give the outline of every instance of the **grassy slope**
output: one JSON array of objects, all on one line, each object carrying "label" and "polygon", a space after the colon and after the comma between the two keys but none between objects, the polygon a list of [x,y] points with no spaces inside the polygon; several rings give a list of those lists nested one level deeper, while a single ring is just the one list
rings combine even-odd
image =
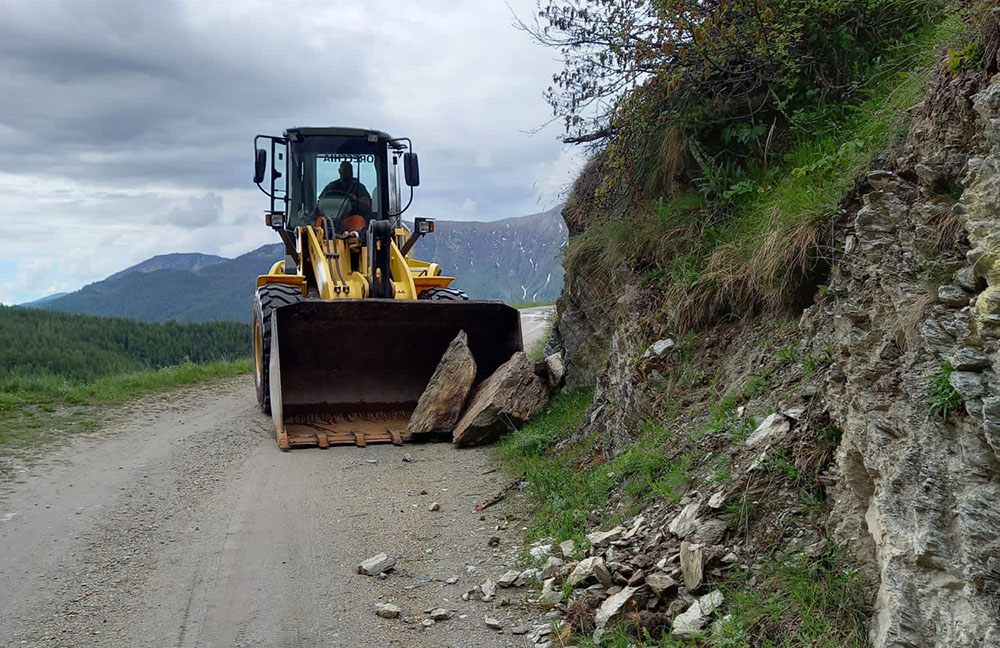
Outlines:
[{"label": "grassy slope", "polygon": [[[871,160],[906,134],[909,108],[921,101],[929,74],[945,44],[959,42],[960,21],[949,17],[889,55],[869,86],[866,98],[839,121],[792,147],[778,164],[742,201],[736,217],[714,228],[703,228],[677,246],[678,236],[691,236],[682,222],[705,204],[692,195],[650,205],[624,220],[598,219],[568,244],[567,267],[577,271],[617,268],[625,260],[644,260],[646,286],[665,286],[669,295],[690,307],[711,301],[749,299],[776,307],[791,269],[803,263],[803,249],[825,245],[821,231],[833,228],[839,202]],[[580,540],[592,527],[615,524],[655,501],[676,501],[692,487],[702,493],[734,485],[732,473],[742,441],[756,428],[756,419],[737,415],[738,405],[763,416],[795,387],[821,373],[828,363],[822,356],[797,352],[793,323],[778,321],[774,335],[747,334],[745,344],[761,343],[766,357],[742,383],[725,391],[717,381],[734,360],[729,356],[710,361],[712,343],[688,338],[686,355],[679,365],[665,368],[666,384],[645,386],[658,405],[657,414],[630,432],[635,444],[617,457],[602,459],[599,432],[586,432],[590,392],[560,393],[542,414],[503,442],[500,452],[512,472],[524,475],[535,510],[528,536]],[[700,639],[684,643],[665,635],[636,637],[634,629],[622,628],[603,644],[613,646],[791,646],[854,647],[866,646],[867,576],[846,567],[833,550],[818,558],[782,553],[779,547],[762,547],[758,569],[727,572],[714,584],[725,592],[727,619]],[[722,511],[727,521],[749,539],[777,502],[759,503],[761,493],[783,492],[791,519],[823,518],[827,509],[819,475],[839,441],[837,430],[819,425],[794,447],[775,449],[764,461],[761,475],[734,487],[744,496],[728,499]]]}]

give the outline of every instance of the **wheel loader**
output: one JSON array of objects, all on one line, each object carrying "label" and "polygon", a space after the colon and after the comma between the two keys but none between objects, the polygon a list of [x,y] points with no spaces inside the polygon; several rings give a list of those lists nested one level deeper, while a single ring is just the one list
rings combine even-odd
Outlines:
[{"label": "wheel loader", "polygon": [[[419,185],[418,159],[408,138],[394,138],[383,132],[353,128],[290,128],[280,136],[258,135],[255,139],[254,183],[270,198],[264,221],[283,241],[285,255],[257,278],[253,301],[254,376],[259,406],[273,418],[279,448],[387,442],[398,443],[411,439],[405,428],[418,400],[450,342],[464,329],[477,366],[477,382],[486,378],[523,346],[518,312],[500,302],[474,301],[450,286],[455,277],[445,276],[437,263],[415,259],[410,253],[416,240],[435,231],[433,218],[414,218],[412,229],[401,219]],[[406,205],[402,204],[402,184],[410,190]]]}]

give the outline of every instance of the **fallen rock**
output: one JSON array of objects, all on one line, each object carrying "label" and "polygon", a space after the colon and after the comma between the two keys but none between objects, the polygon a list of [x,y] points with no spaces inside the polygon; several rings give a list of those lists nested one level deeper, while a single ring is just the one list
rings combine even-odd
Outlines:
[{"label": "fallen rock", "polygon": [[496,585],[493,580],[489,578],[479,586],[482,593],[483,600],[488,601],[492,600],[496,593]]},{"label": "fallen rock", "polygon": [[429,613],[431,620],[438,621],[447,620],[451,618],[451,614],[449,611],[442,608],[435,608]]},{"label": "fallen rock", "polygon": [[388,556],[384,553],[380,553],[360,563],[357,569],[357,573],[370,576],[376,576],[381,573],[391,570],[395,566],[396,559]]},{"label": "fallen rock", "polygon": [[440,504],[437,502],[433,502],[428,506],[428,510],[432,512],[439,511],[440,509]]},{"label": "fallen rock", "polygon": [[543,588],[538,600],[539,603],[553,604],[557,604],[561,602],[563,597],[561,590],[556,587],[556,578],[549,578],[543,582]]},{"label": "fallen rock", "polygon": [[529,550],[530,555],[537,561],[541,562],[547,559],[551,552],[553,545],[549,544],[544,544],[533,547]]},{"label": "fallen rock", "polygon": [[721,591],[716,590],[703,596],[696,601],[684,612],[678,615],[674,620],[671,633],[680,638],[692,638],[702,630],[708,618],[723,602],[723,595]]},{"label": "fallen rock", "polygon": [[604,600],[594,616],[595,629],[593,635],[593,643],[599,644],[603,636],[605,628],[609,621],[622,613],[626,606],[638,590],[640,588],[634,587],[627,587]]},{"label": "fallen rock", "polygon": [[596,580],[606,588],[612,586],[612,578],[602,557],[588,557],[578,563],[571,572],[566,581],[569,586],[574,587],[580,583],[584,583],[592,579]]},{"label": "fallen rock", "polygon": [[572,559],[576,550],[575,544],[573,540],[569,539],[562,542],[557,545],[558,551],[562,558],[568,560]]},{"label": "fallen rock", "polygon": [[386,603],[376,603],[376,615],[383,618],[390,619],[399,617],[401,611],[399,607],[395,605]]},{"label": "fallen rock", "polygon": [[529,625],[519,625],[521,626],[516,626],[511,629],[511,634],[516,635],[523,635],[528,633],[531,629]]},{"label": "fallen rock", "polygon": [[691,540],[703,545],[712,545],[718,542],[724,534],[728,526],[725,521],[718,519],[710,519],[699,522],[695,531],[691,536]]},{"label": "fallen rock", "polygon": [[541,573],[542,578],[551,578],[559,575],[563,572],[564,562],[560,559],[551,555],[547,558],[546,562],[542,568]]},{"label": "fallen rock", "polygon": [[646,575],[645,579],[645,583],[657,596],[661,596],[665,593],[668,593],[677,587],[676,581],[669,575],[658,572],[654,572]]},{"label": "fallen rock", "polygon": [[617,539],[624,533],[625,529],[621,526],[618,526],[610,530],[602,532],[600,531],[590,533],[586,535],[587,541],[595,548],[600,548],[605,546],[612,541]]},{"label": "fallen rock", "polygon": [[426,628],[428,628],[432,626],[436,623],[433,619],[428,618],[421,621],[422,626]]},{"label": "fallen rock", "polygon": [[681,543],[680,554],[680,565],[683,576],[685,588],[690,592],[694,592],[701,584],[703,576],[703,566],[704,558],[702,545],[692,544],[685,541]]},{"label": "fallen rock", "polygon": [[638,516],[633,522],[629,528],[621,538],[625,540],[629,540],[636,535],[636,534],[642,527],[645,521],[645,516]]},{"label": "fallen rock", "polygon": [[744,442],[747,447],[754,448],[763,445],[770,445],[776,437],[786,434],[791,429],[791,420],[783,414],[776,412],[767,417]]},{"label": "fallen rock", "polygon": [[725,495],[724,491],[719,491],[711,496],[708,502],[708,506],[714,509],[718,509],[722,507],[725,502]]},{"label": "fallen rock", "polygon": [[477,368],[474,358],[468,346],[467,334],[463,329],[449,345],[424,391],[419,398],[416,408],[411,416],[407,429],[412,434],[445,434],[453,431],[467,401],[475,379]]},{"label": "fallen rock", "polygon": [[508,588],[514,586],[518,579],[521,573],[515,570],[509,570],[496,580],[497,587],[504,588]]},{"label": "fallen rock", "polygon": [[453,440],[457,446],[466,447],[490,442],[509,432],[522,426],[545,405],[549,397],[549,388],[545,381],[535,373],[533,364],[523,352],[517,352],[492,375],[482,383],[470,400],[465,412],[454,427]]},{"label": "fallen rock", "polygon": [[539,570],[535,568],[528,568],[520,573],[514,583],[514,587],[520,587],[525,585],[538,577],[539,573]]},{"label": "fallen rock", "polygon": [[497,630],[502,630],[502,625],[499,620],[486,614],[484,617],[484,622],[486,626],[492,629]]},{"label": "fallen rock", "polygon": [[659,340],[651,344],[645,351],[642,356],[643,359],[655,357],[660,358],[664,357],[668,352],[676,346],[676,344],[674,340],[668,338]]},{"label": "fallen rock", "polygon": [[685,506],[682,510],[671,522],[668,527],[668,530],[680,538],[684,538],[694,532],[697,528],[697,524],[696,520],[700,505],[698,502],[692,502]]},{"label": "fallen rock", "polygon": [[562,385],[565,375],[565,364],[561,353],[555,353],[546,357],[544,361],[546,366],[546,372],[550,389],[556,389]]}]

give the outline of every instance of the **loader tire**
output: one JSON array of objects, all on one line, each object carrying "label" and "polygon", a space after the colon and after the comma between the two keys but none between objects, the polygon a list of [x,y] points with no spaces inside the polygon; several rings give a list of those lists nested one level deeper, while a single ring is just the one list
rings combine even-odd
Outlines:
[{"label": "loader tire", "polygon": [[421,299],[436,301],[469,301],[469,295],[461,290],[449,288],[430,288],[419,294],[418,298]]},{"label": "loader tire", "polygon": [[275,308],[299,302],[302,298],[300,289],[294,286],[279,284],[270,284],[258,288],[254,294],[253,305],[254,374],[257,399],[262,411],[266,414],[271,414],[269,369],[271,341],[271,325],[272,313]]}]

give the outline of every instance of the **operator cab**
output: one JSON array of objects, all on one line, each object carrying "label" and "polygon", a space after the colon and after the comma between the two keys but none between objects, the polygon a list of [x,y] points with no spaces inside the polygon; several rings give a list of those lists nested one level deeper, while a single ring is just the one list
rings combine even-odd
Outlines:
[{"label": "operator cab", "polygon": [[[411,187],[419,184],[416,155],[411,152],[409,138],[394,139],[382,131],[335,127],[331,128],[290,128],[280,137],[258,135],[255,139],[256,163],[254,182],[272,199],[267,222],[278,231],[292,232],[297,227],[317,225],[332,227],[334,233],[342,235],[358,231],[363,244],[371,221],[396,221],[409,205],[401,206],[398,170],[402,159],[406,184]],[[267,168],[267,151],[257,145],[261,139],[270,141],[270,174]],[[260,185],[269,174],[271,182],[271,192]]]}]

